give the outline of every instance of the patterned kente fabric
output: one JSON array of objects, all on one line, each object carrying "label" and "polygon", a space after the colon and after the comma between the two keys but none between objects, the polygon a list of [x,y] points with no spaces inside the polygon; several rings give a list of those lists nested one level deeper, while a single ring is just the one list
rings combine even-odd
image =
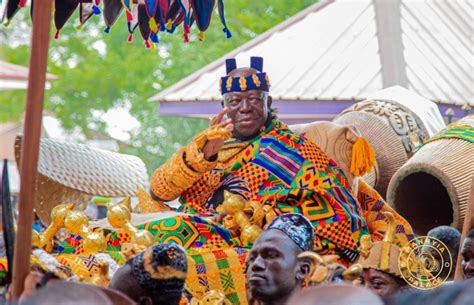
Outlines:
[{"label": "patterned kente fabric", "polygon": [[[358,204],[351,192],[350,187],[342,171],[316,144],[290,131],[285,124],[274,117],[267,125],[266,130],[256,137],[248,141],[228,140],[219,153],[217,165],[210,171],[203,174],[193,185],[182,192],[180,198],[183,212],[200,215],[213,215],[217,206],[221,203],[224,190],[239,194],[249,200],[270,206],[276,214],[287,213],[301,213],[311,221],[315,229],[315,251],[325,254],[338,254],[342,257],[351,261],[357,258],[359,240],[362,234],[368,234],[366,222],[361,216]],[[156,189],[152,178],[152,190]]]},{"label": "patterned kente fabric", "polygon": [[387,228],[388,218],[382,213],[386,212],[390,212],[395,218],[397,224],[395,236],[396,244],[401,247],[405,246],[407,243],[415,237],[412,227],[408,222],[385,202],[379,193],[362,180],[359,180],[359,187],[357,199],[361,206],[362,214],[368,225],[372,241],[383,241]]}]

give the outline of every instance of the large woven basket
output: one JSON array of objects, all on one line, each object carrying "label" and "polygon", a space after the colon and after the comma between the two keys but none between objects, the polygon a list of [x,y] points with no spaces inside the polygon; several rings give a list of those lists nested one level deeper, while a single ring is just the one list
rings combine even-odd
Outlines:
[{"label": "large woven basket", "polygon": [[[355,182],[354,175],[351,173],[350,168],[352,156],[352,146],[362,134],[353,126],[340,125],[332,122],[322,121],[317,121],[312,123],[292,125],[288,128],[299,134],[303,134],[310,140],[318,145],[329,157],[335,161],[337,165],[341,168],[352,186],[354,192],[356,192],[357,184]],[[373,187],[375,185],[378,178],[378,170],[377,163],[371,170],[362,177],[367,183]]]},{"label": "large woven basket", "polygon": [[[435,130],[444,127],[444,122],[438,122],[438,117],[432,113],[439,114],[435,104],[412,93],[400,87],[386,89],[372,95],[370,99],[360,102],[346,109],[334,119],[335,123],[346,125],[354,125],[374,148],[379,169],[379,176],[376,182],[375,188],[384,198],[390,180],[393,175],[413,154],[417,148],[433,134]],[[428,126],[428,122],[436,121],[436,125],[432,123]]]},{"label": "large woven basket", "polygon": [[419,149],[413,157],[395,173],[389,185],[387,198],[394,208],[410,222],[416,233],[424,234],[430,229],[439,225],[451,225],[461,229],[465,216],[471,180],[474,175],[474,114],[462,119],[448,127],[433,137],[429,142]]},{"label": "large woven basket", "polygon": [[[82,144],[66,143],[48,139],[42,139],[40,143],[40,153],[38,163],[38,175],[36,188],[35,211],[43,223],[49,224],[51,209],[57,205],[70,202],[75,203],[77,209],[83,209],[93,195],[113,197],[123,197],[129,195],[134,195],[137,187],[148,189],[148,177],[144,163],[137,157],[115,153],[93,148]],[[15,144],[16,164],[20,165],[22,142],[22,136],[17,136]]]}]

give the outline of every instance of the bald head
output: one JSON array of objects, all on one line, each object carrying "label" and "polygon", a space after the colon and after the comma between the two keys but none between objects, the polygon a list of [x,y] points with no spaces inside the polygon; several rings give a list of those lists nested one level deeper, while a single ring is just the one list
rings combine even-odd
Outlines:
[{"label": "bald head", "polygon": [[381,299],[369,290],[359,286],[348,285],[344,284],[338,284],[336,285],[324,285],[304,290],[290,301],[289,304],[300,305],[384,305]]}]

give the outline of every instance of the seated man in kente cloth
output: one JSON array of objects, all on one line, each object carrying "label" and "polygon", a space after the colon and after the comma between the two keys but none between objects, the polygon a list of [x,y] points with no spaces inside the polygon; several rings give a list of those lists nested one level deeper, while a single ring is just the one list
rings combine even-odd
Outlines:
[{"label": "seated man in kente cloth", "polygon": [[[220,245],[243,245],[232,225],[221,226],[202,216],[216,216],[216,209],[222,204],[224,191],[242,196],[250,205],[253,212],[252,221],[262,227],[277,215],[284,213],[301,213],[310,220],[315,230],[314,251],[323,254],[339,254],[343,263],[351,263],[357,258],[360,237],[368,233],[366,223],[361,214],[360,208],[341,169],[314,143],[290,131],[286,125],[280,121],[271,107],[273,99],[269,95],[269,78],[263,70],[263,58],[251,57],[251,67],[237,68],[235,59],[228,59],[226,63],[227,75],[222,77],[220,86],[223,97],[223,109],[211,122],[211,127],[199,135],[189,144],[181,149],[169,160],[154,172],[151,181],[151,194],[158,201],[168,201],[178,198],[182,204],[181,211],[190,214],[169,219],[159,225],[158,239],[164,242],[173,240],[186,248],[210,248]],[[199,232],[201,236],[191,240],[179,232],[188,225]],[[212,227],[211,236],[208,229],[201,229],[203,225]]]}]

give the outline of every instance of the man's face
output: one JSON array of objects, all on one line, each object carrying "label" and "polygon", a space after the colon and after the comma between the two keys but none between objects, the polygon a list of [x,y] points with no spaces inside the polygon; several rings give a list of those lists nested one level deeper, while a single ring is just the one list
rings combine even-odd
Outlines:
[{"label": "man's face", "polygon": [[[232,119],[234,126],[234,132],[238,135],[250,137],[258,134],[260,130],[265,124],[270,106],[271,106],[271,97],[265,100],[264,96],[264,92],[256,90],[252,90],[244,92],[235,92],[227,93],[224,98],[224,105],[229,109],[228,116]],[[244,77],[257,72],[256,70],[249,68],[233,70],[228,76],[237,77]]]},{"label": "man's face", "polygon": [[463,259],[461,264],[464,278],[467,279],[474,278],[474,238],[465,238],[461,252],[462,257]]},{"label": "man's face", "polygon": [[375,269],[370,268],[364,270],[364,274],[363,279],[365,287],[366,287],[376,294],[380,296],[388,296],[395,293],[400,289],[400,285],[395,277],[389,274]]},{"label": "man's face", "polygon": [[299,283],[297,279],[297,274],[299,269],[297,256],[301,251],[287,235],[280,231],[275,229],[266,231],[261,235],[253,246],[248,258],[247,283],[249,292],[254,299],[265,302],[269,302],[274,300],[278,300],[282,297],[291,294]]}]

